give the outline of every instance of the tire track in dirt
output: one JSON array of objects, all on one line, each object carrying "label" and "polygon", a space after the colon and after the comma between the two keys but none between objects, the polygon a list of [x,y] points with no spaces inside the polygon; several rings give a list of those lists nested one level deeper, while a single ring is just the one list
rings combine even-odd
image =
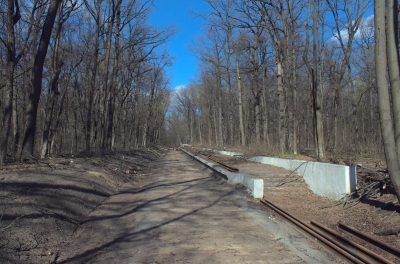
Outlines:
[{"label": "tire track in dirt", "polygon": [[156,172],[147,177],[141,187],[124,190],[110,197],[91,213],[74,235],[71,242],[60,255],[57,263],[210,263],[332,263],[329,257],[318,250],[318,246],[309,244],[308,239],[287,226],[280,223],[252,202],[240,186],[229,184],[180,152],[170,151],[155,164]]}]

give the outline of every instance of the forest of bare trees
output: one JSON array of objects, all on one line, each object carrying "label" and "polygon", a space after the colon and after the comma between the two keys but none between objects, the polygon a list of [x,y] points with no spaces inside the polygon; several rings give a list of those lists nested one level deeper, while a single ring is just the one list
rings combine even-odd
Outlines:
[{"label": "forest of bare trees", "polygon": [[170,56],[160,48],[174,34],[173,29],[155,28],[147,23],[153,2],[150,0],[3,0],[0,3],[1,16],[0,25],[1,42],[0,49],[0,104],[1,132],[0,165],[9,160],[42,158],[55,154],[73,153],[84,150],[95,151],[133,148],[159,142],[160,136],[165,131],[165,118],[171,94],[165,68],[172,63]]},{"label": "forest of bare trees", "polygon": [[327,153],[333,154],[347,153],[367,155],[383,154],[378,106],[378,96],[375,76],[373,1],[365,0],[279,0],[271,1],[205,0],[211,8],[211,12],[203,15],[207,22],[203,33],[192,45],[191,49],[201,62],[198,73],[193,82],[173,97],[170,128],[181,142],[206,145],[256,147],[275,153],[310,153],[323,160]]},{"label": "forest of bare trees", "polygon": [[[156,144],[175,146],[184,143],[223,147],[259,148],[272,153],[299,153],[315,155],[320,160],[331,154],[380,155],[384,153],[380,122],[378,89],[376,80],[375,61],[374,4],[372,0],[278,0],[272,1],[204,0],[210,8],[210,13],[200,14],[205,22],[203,32],[189,47],[200,62],[197,73],[192,82],[184,88],[175,92],[170,89],[167,69],[174,62],[163,46],[175,32],[172,27],[156,28],[147,22],[154,3],[150,0],[1,0],[0,49],[0,119],[1,124],[0,145],[0,165],[8,161],[47,157],[52,155],[88,151],[124,150]],[[397,22],[398,13],[397,8],[393,11]]]},{"label": "forest of bare trees", "polygon": [[319,160],[326,160],[328,152],[332,162],[339,162],[338,157],[385,157],[391,181],[400,201],[400,86],[398,0],[379,1],[363,0],[277,0],[273,1],[205,0],[211,8],[211,12],[203,15],[207,22],[203,35],[190,47],[201,62],[198,75],[190,85],[176,93],[173,99],[169,130],[174,131],[176,141],[187,143],[222,147],[235,146],[254,148],[274,154],[299,153],[313,156]]},{"label": "forest of bare trees", "polygon": [[[313,209],[320,212],[319,219],[332,218],[337,225],[335,205],[364,203],[345,218],[348,223],[360,222],[364,231],[376,235],[398,235],[400,229],[394,216],[400,205],[390,197],[395,194],[400,203],[400,109],[399,0],[201,0],[208,11],[192,10],[193,19],[204,21],[201,31],[187,47],[198,62],[197,71],[190,82],[175,90],[171,86],[171,71],[175,56],[166,49],[178,30],[174,25],[156,26],[150,23],[157,0],[0,0],[0,161],[2,201],[0,234],[7,236],[0,249],[29,262],[31,256],[52,258],[52,264],[61,256],[69,263],[77,260],[96,261],[102,249],[106,259],[112,251],[126,253],[120,243],[133,243],[130,238],[139,233],[116,228],[108,242],[99,235],[111,230],[108,226],[135,220],[136,209],[120,215],[109,216],[105,209],[112,202],[118,211],[138,203],[135,189],[150,190],[139,186],[165,187],[166,184],[153,185],[169,177],[196,179],[187,181],[171,181],[166,185],[173,187],[189,182],[199,182],[186,168],[190,165],[181,153],[163,147],[193,146],[239,151],[249,155],[279,156],[363,167],[357,173],[356,190],[335,203],[318,206],[316,202],[326,202],[305,189],[270,196],[281,203],[289,203],[296,213]],[[77,253],[74,246],[81,247],[78,235],[94,228],[92,222],[98,222],[101,229],[89,246]],[[154,193],[138,196],[142,199],[164,200],[170,196],[157,189]],[[216,174],[203,171],[199,176],[207,190],[216,179],[205,179]],[[285,181],[297,169],[283,177],[271,173],[275,179],[285,179],[275,187],[291,182]],[[207,206],[167,221],[171,223],[211,206]],[[233,192],[225,187],[220,193],[229,195]],[[49,228],[44,224],[52,221],[57,227]],[[386,229],[386,223],[397,224],[395,228]],[[189,10],[174,10],[176,16]],[[60,209],[51,203],[62,201]],[[383,223],[386,230],[375,232]],[[158,229],[166,224],[154,225]],[[149,256],[144,251],[143,260]]]}]

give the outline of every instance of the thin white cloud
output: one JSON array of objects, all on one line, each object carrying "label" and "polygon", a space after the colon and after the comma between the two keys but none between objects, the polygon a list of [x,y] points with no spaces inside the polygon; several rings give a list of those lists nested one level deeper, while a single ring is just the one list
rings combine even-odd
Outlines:
[{"label": "thin white cloud", "polygon": [[[357,31],[354,37],[356,39],[360,39],[363,33],[364,34],[369,34],[375,29],[373,28],[374,22],[374,16],[373,14],[369,16],[364,18],[363,18]],[[347,29],[344,29],[340,31],[340,33],[341,37],[344,42],[347,42],[349,35]],[[331,39],[336,41],[338,40],[338,36],[336,33],[335,35],[331,37]]]},{"label": "thin white cloud", "polygon": [[187,86],[185,85],[179,85],[175,87],[174,88],[173,90],[175,91],[178,91],[185,88]]}]

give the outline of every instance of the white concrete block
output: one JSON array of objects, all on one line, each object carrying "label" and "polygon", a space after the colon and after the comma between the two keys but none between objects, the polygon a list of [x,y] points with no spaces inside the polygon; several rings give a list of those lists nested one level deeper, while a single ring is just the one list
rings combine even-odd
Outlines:
[{"label": "white concrete block", "polygon": [[254,198],[263,198],[264,191],[264,180],[262,179],[254,178],[250,175],[241,173],[235,173],[227,171],[226,170],[221,168],[223,170],[224,170],[223,174],[227,177],[229,182],[240,183],[249,189],[251,194]]},{"label": "white concrete block", "polygon": [[[346,194],[353,192],[356,188],[357,183],[356,168],[355,166],[348,166],[324,163],[299,160],[293,160],[269,157],[257,156],[249,159],[249,160],[279,167],[289,170],[294,171],[299,174],[302,175],[305,181],[313,192],[319,195],[338,200],[342,198]],[[234,152],[205,149],[206,150],[221,154],[232,156],[239,156],[243,155],[242,153]],[[228,180],[235,182],[240,182],[245,180],[237,176],[232,176],[232,181],[228,176]]]},{"label": "white concrete block", "polygon": [[292,160],[258,156],[249,159],[249,160],[284,168],[288,170],[295,171],[299,174],[302,175],[305,181],[313,192],[319,195],[338,200],[342,198],[346,194],[353,192],[356,188],[357,181],[355,165],[351,167],[342,165],[315,162],[311,162],[299,160]]},{"label": "white concrete block", "polygon": [[249,175],[241,173],[237,173],[231,172],[221,167],[216,164],[202,158],[198,156],[195,156],[191,153],[184,150],[181,151],[183,151],[187,154],[203,163],[211,169],[225,176],[228,180],[228,182],[239,183],[240,183],[249,189],[252,196],[257,199],[263,198],[264,181],[261,179],[254,178]]},{"label": "white concrete block", "polygon": [[238,152],[222,151],[214,151],[214,152],[225,155],[232,156],[242,156],[243,154]]},{"label": "white concrete block", "polygon": [[351,165],[350,168],[349,181],[349,189],[347,193],[350,193],[356,190],[357,186],[357,180],[356,167],[355,165]]},{"label": "white concrete block", "polygon": [[[250,181],[251,186],[249,187],[252,191],[252,195],[254,198],[258,198],[260,199],[264,197],[264,181],[263,179],[246,177],[245,180]],[[245,186],[247,185],[245,184],[244,184]]]}]

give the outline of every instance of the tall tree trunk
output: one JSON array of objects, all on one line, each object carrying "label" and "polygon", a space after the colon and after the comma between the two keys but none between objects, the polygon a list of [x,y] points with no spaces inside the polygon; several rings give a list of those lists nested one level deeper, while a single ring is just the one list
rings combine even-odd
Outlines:
[{"label": "tall tree trunk", "polygon": [[20,150],[19,140],[20,138],[20,134],[18,122],[17,103],[18,96],[17,89],[16,85],[13,85],[12,102],[12,125],[13,131],[12,135],[14,147],[13,145],[13,157],[16,158],[18,157],[18,154]]},{"label": "tall tree trunk", "polygon": [[60,40],[63,22],[60,16],[57,22],[56,31],[56,35],[53,58],[51,78],[50,82],[45,117],[45,127],[43,132],[42,143],[42,147],[41,158],[45,158],[49,153],[49,137],[50,133],[51,125],[53,121],[54,113],[56,110],[56,104],[59,93],[58,88],[58,80],[61,73],[62,66],[63,64],[59,55],[59,50]]},{"label": "tall tree trunk", "polygon": [[212,114],[213,112],[211,108],[211,104],[209,104],[209,109],[208,114],[209,116],[207,124],[208,124],[208,145],[211,146],[212,146],[212,135],[213,137],[212,128],[212,123],[213,117],[214,115]]},{"label": "tall tree trunk", "polygon": [[285,154],[286,150],[286,127],[285,122],[286,112],[285,97],[283,84],[282,75],[282,63],[280,59],[279,60],[280,55],[278,53],[277,56],[277,77],[279,108],[279,131],[278,129],[279,136],[280,152]]},{"label": "tall tree trunk", "polygon": [[149,102],[147,105],[147,114],[145,118],[144,127],[143,125],[142,145],[143,147],[147,147],[149,142],[148,137],[149,135],[150,125],[155,113],[154,112],[155,91],[157,83],[159,72],[158,72],[160,69],[154,66],[152,79],[150,82],[150,90],[151,88]]},{"label": "tall tree trunk", "polygon": [[338,137],[339,139],[338,132],[338,112],[339,106],[338,108],[339,100],[339,92],[337,89],[339,88],[337,88],[335,93],[334,100],[334,117],[333,115],[334,122],[333,141],[333,151],[335,152],[337,149]]},{"label": "tall tree trunk", "polygon": [[268,120],[268,110],[266,97],[264,93],[264,91],[262,97],[263,109],[264,107],[263,116],[263,141],[266,146],[269,147],[270,145],[268,130],[269,129]]},{"label": "tall tree trunk", "polygon": [[[260,105],[260,96],[258,95],[256,95],[255,102],[255,129],[256,143],[258,147],[260,145],[261,135],[261,124],[260,120],[261,116]],[[258,94],[259,94],[259,91],[255,92]]]},{"label": "tall tree trunk", "polygon": [[[223,106],[222,97],[222,83],[220,71],[218,71],[218,96],[217,94],[218,102],[218,140],[217,145],[221,147],[225,146],[224,145],[223,130],[223,117],[222,110]],[[220,67],[219,65],[218,63],[218,67]]]},{"label": "tall tree trunk", "polygon": [[31,92],[29,98],[29,104],[26,113],[26,124],[23,143],[22,148],[23,152],[22,155],[26,154],[30,155],[34,155],[34,146],[36,131],[37,118],[38,106],[42,90],[43,69],[49,43],[50,43],[51,33],[53,28],[59,5],[62,0],[51,0],[44,23],[42,31],[38,49],[35,56],[34,63],[32,71],[31,84]]},{"label": "tall tree trunk", "polygon": [[[95,41],[93,53],[93,59],[92,72],[90,82],[89,92],[89,96],[87,104],[86,123],[85,140],[86,146],[86,150],[91,150],[92,146],[92,142],[94,137],[94,123],[93,125],[95,107],[94,107],[95,91],[97,87],[97,79],[99,64],[100,39],[101,33],[100,14],[101,8],[101,4],[103,0],[97,0],[95,4],[95,9],[96,7],[95,13],[92,14],[96,24]],[[86,0],[85,0],[85,4],[89,9],[89,5]]]},{"label": "tall tree trunk", "polygon": [[119,0],[114,8],[115,15],[116,19],[116,29],[114,51],[115,49],[115,56],[113,68],[111,75],[110,92],[110,97],[108,111],[108,117],[107,140],[107,147],[109,150],[113,150],[114,140],[114,124],[115,106],[117,87],[116,81],[118,73],[119,67],[120,49],[119,45],[120,38],[121,16],[120,12],[122,0]]},{"label": "tall tree trunk", "polygon": [[254,109],[255,125],[255,131],[256,143],[258,147],[260,145],[261,137],[261,112],[260,108],[261,102],[261,91],[259,83],[259,58],[258,52],[259,46],[258,33],[254,34],[255,39],[254,40],[254,48],[253,59],[254,75],[253,79],[254,85],[253,89],[255,89],[254,97],[255,105]]},{"label": "tall tree trunk", "polygon": [[100,68],[101,72],[100,75],[104,78],[100,86],[100,96],[98,97],[99,101],[98,101],[100,108],[100,118],[99,116],[100,124],[100,140],[99,144],[101,149],[106,149],[108,131],[109,111],[108,113],[109,103],[111,99],[112,88],[110,82],[110,71],[112,42],[113,36],[113,32],[115,21],[115,12],[114,1],[112,1],[108,7],[110,14],[108,18],[108,27],[106,36],[105,47],[105,51],[104,62]]},{"label": "tall tree trunk", "polygon": [[[293,118],[293,154],[295,154],[295,156],[298,152],[298,135],[297,137],[298,121],[296,116],[296,112],[294,109]],[[294,100],[298,100],[297,99],[297,91],[295,88],[293,92],[294,94]],[[295,102],[293,107],[295,107],[296,101]]]},{"label": "tall tree trunk", "polygon": [[199,143],[202,147],[203,143],[202,138],[201,123],[199,119],[197,123],[198,125],[199,139]]},{"label": "tall tree trunk", "polygon": [[398,42],[398,0],[387,0],[386,19],[387,17],[387,51],[388,65],[393,107],[394,127],[396,150],[397,156],[400,163],[400,78],[399,65]]},{"label": "tall tree trunk", "polygon": [[[313,65],[311,65],[307,58],[309,46],[309,32],[310,10],[311,0],[309,0],[307,10],[306,37],[306,41],[305,48],[303,52],[303,59],[310,74],[311,78],[310,86],[311,94],[311,104],[313,125],[314,145],[316,156],[319,159],[323,159],[325,154],[324,144],[323,127],[323,123],[322,107],[320,85],[319,77],[318,72],[318,47],[317,43],[318,37],[318,6],[319,0],[313,0],[314,9],[313,12]],[[309,147],[309,135],[307,132],[307,144]]]},{"label": "tall tree trunk", "polygon": [[292,81],[294,85],[293,86],[293,135],[293,153],[297,155],[298,150],[297,149],[297,141],[298,141],[297,137],[298,121],[296,113],[297,113],[297,103],[298,99],[297,92],[296,84],[297,86],[296,71],[296,56],[295,52],[294,43],[291,44],[293,45],[292,52],[292,58],[293,60],[291,70],[292,68]]},{"label": "tall tree trunk", "polygon": [[268,124],[268,105],[266,96],[267,92],[266,75],[266,71],[264,68],[262,76],[262,80],[263,78],[262,85],[263,85],[262,92],[262,98],[263,114],[263,120],[264,124],[263,129],[263,140],[269,148],[270,142],[269,143]]},{"label": "tall tree trunk", "polygon": [[188,143],[192,144],[194,143],[194,139],[193,135],[194,131],[194,113],[193,109],[190,108],[190,123],[189,121],[190,127],[190,142]]},{"label": "tall tree trunk", "polygon": [[[382,135],[386,160],[391,181],[392,181],[398,199],[400,202],[400,168],[395,147],[395,136],[393,126],[393,122],[391,114],[390,99],[389,91],[386,76],[387,63],[386,44],[385,12],[385,2],[380,0],[375,0],[374,12],[375,28],[375,57],[376,79],[379,97],[379,107],[381,126]],[[387,32],[390,34],[394,32]]]},{"label": "tall tree trunk", "polygon": [[213,129],[214,139],[215,145],[219,146],[218,133],[218,129],[217,114],[218,116],[217,112],[219,111],[214,111],[213,117],[214,125]]},{"label": "tall tree trunk", "polygon": [[237,75],[238,91],[238,101],[239,121],[240,129],[241,143],[242,147],[245,147],[246,145],[245,134],[244,123],[243,112],[242,93],[241,79],[239,65],[239,61],[237,53],[236,56],[236,71]]},{"label": "tall tree trunk", "polygon": [[[49,148],[48,153],[54,153],[55,136],[56,136],[60,123],[62,123],[61,117],[62,111],[63,113],[64,104],[67,94],[65,91],[62,97],[59,101],[60,106],[59,104],[58,110],[55,114],[55,121],[51,128],[49,132]],[[60,143],[60,149],[63,149],[61,145]]]},{"label": "tall tree trunk", "polygon": [[318,57],[319,52],[318,41],[319,36],[318,32],[319,0],[314,0],[313,19],[313,53],[314,75],[314,84],[313,86],[314,90],[313,94],[314,96],[315,126],[314,124],[315,130],[315,143],[316,155],[318,159],[323,159],[325,156],[323,125],[322,102],[321,80],[319,80]]},{"label": "tall tree trunk", "polygon": [[[356,2],[333,0],[326,0],[327,5],[329,6],[335,25],[336,36],[343,54],[343,58],[338,64],[339,66],[337,71],[334,75],[335,94],[334,125],[334,151],[338,145],[338,128],[339,102],[341,89],[343,85],[342,82],[346,72],[346,69],[350,69],[350,57],[352,53],[353,44],[353,40],[356,35],[366,9],[366,1],[354,1]],[[346,30],[346,35],[343,37],[343,27],[340,21],[343,19],[347,19]],[[322,25],[322,34],[324,34],[324,29]],[[340,16],[340,12],[344,12],[344,14]],[[341,132],[345,133],[344,128]],[[321,63],[324,62],[322,58]]]},{"label": "tall tree trunk", "polygon": [[49,153],[49,139],[51,127],[54,117],[54,115],[56,111],[56,107],[57,99],[59,95],[58,86],[57,84],[59,76],[61,72],[61,68],[62,66],[61,62],[58,62],[57,65],[54,65],[54,71],[51,78],[49,96],[48,101],[48,105],[46,110],[50,112],[45,112],[45,127],[43,133],[41,158],[45,158]]},{"label": "tall tree trunk", "polygon": [[6,67],[6,84],[4,90],[4,94],[3,101],[1,110],[2,118],[3,118],[2,123],[3,127],[0,136],[0,165],[4,165],[7,150],[9,145],[8,140],[9,135],[11,126],[11,120],[13,108],[14,86],[14,77],[15,69],[17,58],[16,59],[15,37],[14,26],[20,18],[19,8],[17,0],[14,6],[14,0],[7,0],[7,13],[6,28],[7,32],[6,47],[7,51],[6,60],[7,60]]}]

